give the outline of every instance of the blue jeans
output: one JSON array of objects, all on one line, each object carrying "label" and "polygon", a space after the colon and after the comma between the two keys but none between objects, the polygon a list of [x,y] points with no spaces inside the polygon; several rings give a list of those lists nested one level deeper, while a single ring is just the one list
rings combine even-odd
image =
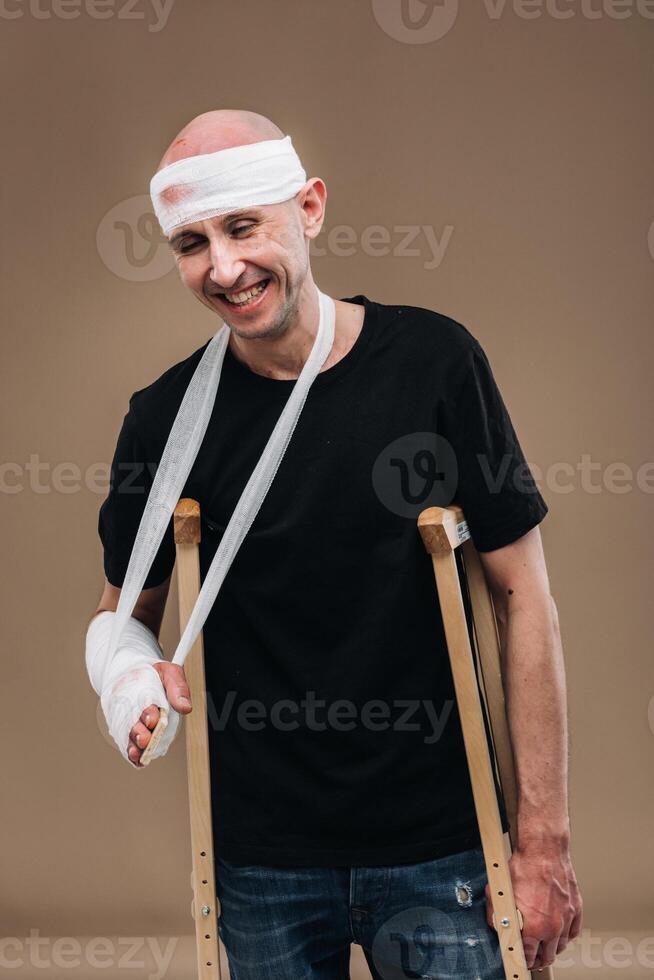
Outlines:
[{"label": "blue jeans", "polygon": [[410,978],[473,980],[505,980],[496,933],[486,923],[484,890],[487,880],[482,848],[477,848],[430,861],[384,867],[282,868],[238,865],[216,858],[217,892],[220,903],[219,933],[227,953],[232,980],[349,980],[350,944],[355,943],[362,946],[373,980],[406,980]]}]

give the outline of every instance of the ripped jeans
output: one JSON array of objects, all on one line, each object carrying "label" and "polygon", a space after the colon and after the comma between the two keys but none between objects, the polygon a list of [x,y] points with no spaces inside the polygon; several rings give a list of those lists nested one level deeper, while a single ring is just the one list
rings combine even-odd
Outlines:
[{"label": "ripped jeans", "polygon": [[486,923],[484,890],[487,879],[481,846],[438,859],[402,865],[366,867],[286,868],[236,865],[216,858],[217,892],[220,903],[219,933],[228,957],[231,980],[350,980],[349,963],[351,942],[362,946],[373,980],[428,980],[505,980],[496,933]]}]

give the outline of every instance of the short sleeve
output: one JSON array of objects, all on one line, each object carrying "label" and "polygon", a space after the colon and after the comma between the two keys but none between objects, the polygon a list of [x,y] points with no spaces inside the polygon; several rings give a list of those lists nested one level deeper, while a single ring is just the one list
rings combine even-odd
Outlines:
[{"label": "short sleeve", "polygon": [[[133,545],[152,483],[158,460],[150,460],[138,433],[133,411],[131,407],[123,421],[111,467],[110,487],[109,492],[99,511],[98,531],[104,550],[104,569],[108,582],[117,587],[122,587]],[[175,560],[172,518],[144,584],[143,588],[151,588],[164,582],[172,572]]]},{"label": "short sleeve", "polygon": [[458,385],[444,412],[446,423],[444,434],[452,446],[457,466],[456,490],[452,500],[462,507],[475,547],[480,551],[490,551],[504,546],[516,540],[542,521],[548,510],[524,456],[507,409],[494,378],[487,356],[475,340],[466,355],[463,370],[457,377]]}]

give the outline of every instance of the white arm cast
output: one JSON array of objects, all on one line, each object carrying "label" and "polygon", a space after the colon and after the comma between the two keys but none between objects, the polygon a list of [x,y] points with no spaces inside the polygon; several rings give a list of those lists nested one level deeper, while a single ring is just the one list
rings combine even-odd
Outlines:
[{"label": "white arm cast", "polygon": [[162,738],[153,753],[152,758],[165,755],[176,734],[179,724],[179,714],[169,704],[159,674],[151,665],[165,659],[155,636],[149,628],[133,617],[129,618],[122,632],[118,648],[113,658],[109,657],[111,632],[115,612],[103,611],[95,616],[89,625],[86,636],[86,666],[92,686],[100,698],[109,731],[123,757],[136,768],[127,755],[130,731],[147,706],[154,704],[168,713],[168,723]]}]

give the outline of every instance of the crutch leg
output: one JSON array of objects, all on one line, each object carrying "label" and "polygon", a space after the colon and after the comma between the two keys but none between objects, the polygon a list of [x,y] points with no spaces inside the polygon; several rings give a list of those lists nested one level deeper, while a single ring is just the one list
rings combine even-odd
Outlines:
[{"label": "crutch leg", "polygon": [[[194,709],[185,717],[185,729],[192,857],[193,917],[195,922],[198,980],[221,980],[220,944],[217,923],[218,916],[211,814],[210,773],[207,720],[207,706],[202,633],[199,634],[185,662],[185,670]],[[200,590],[200,574],[198,546],[200,541],[200,508],[196,501],[183,497],[174,511],[174,527],[180,627],[183,632]],[[162,716],[141,759],[142,764],[148,764],[160,724],[165,727],[166,719]]]},{"label": "crutch leg", "polygon": [[[521,935],[522,917],[516,907],[509,867],[510,848],[503,831],[478,682],[465,612],[455,553],[455,549],[463,545],[476,630],[482,639],[478,644],[492,737],[496,749],[500,781],[507,804],[507,817],[515,821],[515,776],[504,703],[496,625],[491,600],[478,556],[474,548],[462,510],[454,506],[447,508],[429,507],[418,516],[418,527],[427,551],[431,555],[454,683],[476,811],[503,965],[507,980],[526,980],[531,974],[527,967]],[[544,980],[551,980],[553,974],[550,967],[532,974]]]}]

